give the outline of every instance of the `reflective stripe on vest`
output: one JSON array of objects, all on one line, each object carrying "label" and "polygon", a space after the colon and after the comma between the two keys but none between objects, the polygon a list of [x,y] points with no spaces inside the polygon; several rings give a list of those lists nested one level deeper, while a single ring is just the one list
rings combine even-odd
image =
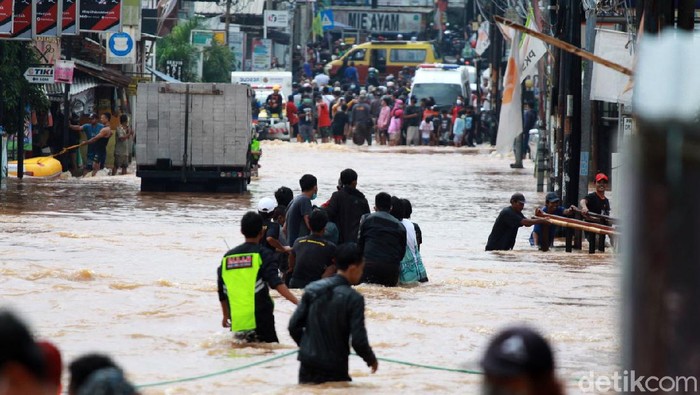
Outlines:
[{"label": "reflective stripe on vest", "polygon": [[262,259],[259,253],[250,253],[236,254],[223,257],[222,262],[222,278],[226,287],[231,319],[231,331],[236,332],[256,329],[255,308],[255,294],[265,286],[262,280],[257,280],[258,272],[262,264]]}]

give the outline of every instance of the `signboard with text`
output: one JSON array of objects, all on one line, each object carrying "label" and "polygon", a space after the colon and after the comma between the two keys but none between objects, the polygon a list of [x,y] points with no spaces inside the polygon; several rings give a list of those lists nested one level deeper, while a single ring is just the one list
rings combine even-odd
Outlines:
[{"label": "signboard with text", "polygon": [[32,10],[32,33],[33,37],[54,37],[58,36],[61,30],[62,12],[62,2],[54,0],[34,0]]},{"label": "signboard with text", "polygon": [[31,83],[42,84],[50,84],[54,83],[54,67],[30,67],[25,71],[24,76],[27,81]]},{"label": "signboard with text", "polygon": [[122,0],[81,0],[79,14],[80,23],[79,27],[81,32],[117,32],[121,30],[121,6]]},{"label": "signboard with text", "polygon": [[335,23],[341,23],[350,26],[355,29],[363,31],[378,32],[415,32],[422,31],[422,21],[421,14],[417,13],[375,12],[367,11],[334,10],[334,19]]},{"label": "signboard with text", "polygon": [[79,19],[78,17],[79,13],[79,8],[80,0],[62,0],[63,4],[62,11],[62,35],[78,35]]},{"label": "signboard with text", "polygon": [[279,27],[288,28],[288,11],[266,10],[264,12],[264,25],[268,27]]},{"label": "signboard with text", "polygon": [[10,34],[12,30],[13,14],[14,4],[14,0],[0,0],[0,34]]}]

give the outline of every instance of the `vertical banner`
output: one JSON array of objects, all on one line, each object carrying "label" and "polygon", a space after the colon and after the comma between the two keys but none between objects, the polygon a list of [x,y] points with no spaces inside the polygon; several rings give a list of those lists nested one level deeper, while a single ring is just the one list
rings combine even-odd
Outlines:
[{"label": "vertical banner", "polygon": [[0,0],[0,34],[10,34],[12,31],[13,14],[14,6],[14,0]]},{"label": "vertical banner", "polygon": [[246,33],[242,32],[229,32],[229,47],[233,55],[233,71],[244,71],[244,61],[246,52],[245,49],[246,37]]},{"label": "vertical banner", "polygon": [[78,32],[79,22],[79,0],[60,0],[63,2],[62,13],[62,35],[77,35],[79,31]]},{"label": "vertical banner", "polygon": [[26,0],[14,0],[14,4],[12,28],[12,34],[6,38],[21,40],[27,40],[31,39],[32,33],[32,4]]},{"label": "vertical banner", "polygon": [[506,69],[504,79],[504,88],[497,135],[497,141],[496,148],[499,153],[506,154],[513,151],[513,142],[516,137],[523,132],[521,99],[520,68],[518,45],[520,38],[520,33],[514,30],[514,34],[511,38],[511,50]]},{"label": "vertical banner", "polygon": [[272,42],[270,39],[266,39],[254,38],[252,41],[252,71],[265,71],[270,70]]},{"label": "vertical banner", "polygon": [[80,32],[119,32],[121,29],[121,6],[122,0],[81,0],[79,13],[80,25]]},{"label": "vertical banner", "polygon": [[54,0],[34,0],[32,3],[32,37],[55,37],[59,36],[61,31],[62,11],[62,2]]}]

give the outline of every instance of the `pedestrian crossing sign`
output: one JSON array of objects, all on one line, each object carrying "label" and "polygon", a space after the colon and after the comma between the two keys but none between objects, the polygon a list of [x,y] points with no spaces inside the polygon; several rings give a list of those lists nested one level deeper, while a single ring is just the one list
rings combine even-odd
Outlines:
[{"label": "pedestrian crossing sign", "polygon": [[334,27],[334,20],[333,11],[331,10],[324,10],[320,12],[321,16],[321,23],[324,31],[333,29]]}]

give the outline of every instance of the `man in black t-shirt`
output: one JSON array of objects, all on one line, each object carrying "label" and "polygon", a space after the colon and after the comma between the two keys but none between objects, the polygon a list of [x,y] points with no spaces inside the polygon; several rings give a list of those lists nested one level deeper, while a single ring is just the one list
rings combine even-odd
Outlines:
[{"label": "man in black t-shirt", "polygon": [[[602,214],[608,216],[610,213],[610,205],[609,201],[605,195],[605,190],[608,183],[608,177],[603,173],[598,173],[595,178],[596,186],[596,190],[593,192],[585,196],[580,202],[581,212],[585,220],[592,222],[601,222],[599,221],[595,221],[588,213]],[[596,243],[596,234],[594,233],[586,232],[586,237],[589,242],[589,253],[593,253],[596,247],[596,244],[599,251],[604,251],[605,235],[600,234]],[[603,223],[604,225],[608,225],[607,223]]]},{"label": "man in black t-shirt", "polygon": [[520,193],[514,193],[510,200],[511,205],[505,208],[501,211],[494,224],[485,249],[486,251],[499,250],[512,250],[515,243],[519,227],[524,226],[528,227],[537,224],[543,224],[548,222],[544,219],[539,218],[533,219],[528,219],[522,213],[525,203],[525,197]]},{"label": "man in black t-shirt", "polygon": [[336,248],[335,244],[328,241],[323,237],[324,230],[328,221],[328,217],[325,211],[317,209],[315,209],[308,218],[312,233],[308,236],[297,239],[290,254],[289,263],[289,270],[292,274],[290,288],[303,288],[307,285],[312,282],[331,275],[335,273],[334,259]]}]

